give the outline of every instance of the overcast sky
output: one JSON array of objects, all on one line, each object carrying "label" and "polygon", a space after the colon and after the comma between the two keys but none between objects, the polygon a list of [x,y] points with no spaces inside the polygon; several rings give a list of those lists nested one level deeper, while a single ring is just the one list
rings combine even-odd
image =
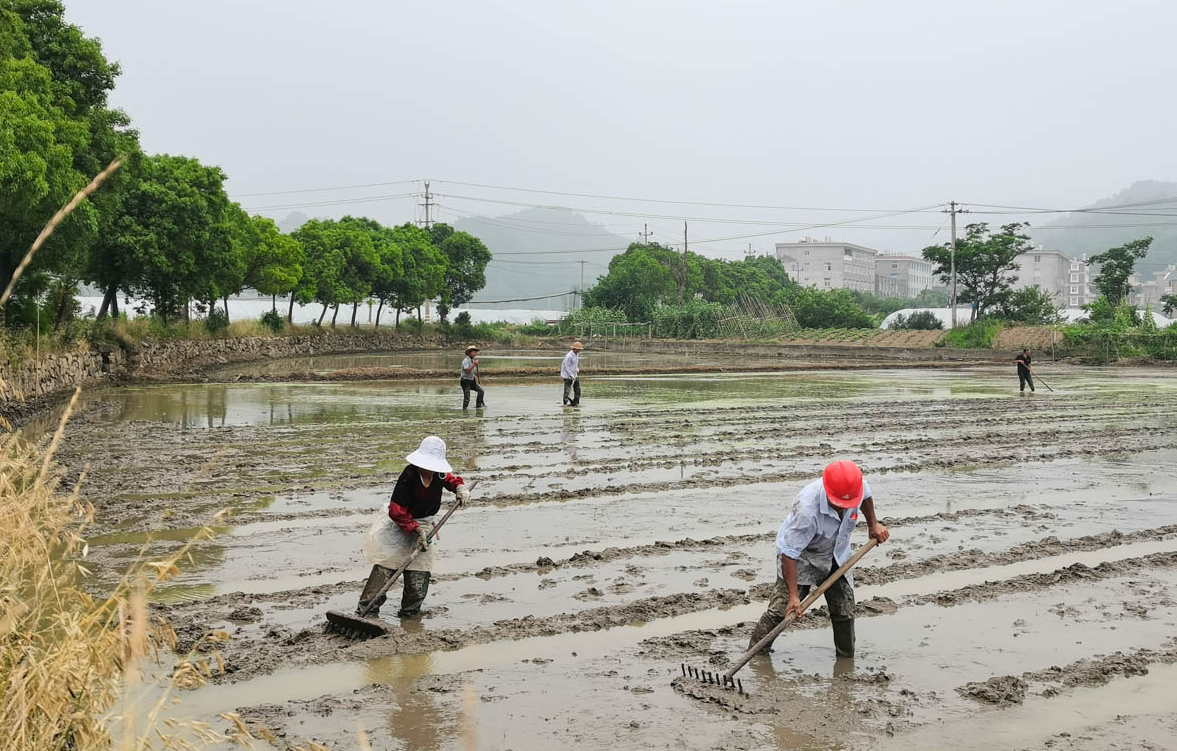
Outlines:
[{"label": "overcast sky", "polygon": [[[1134,0],[993,0],[972,4],[915,1],[697,2],[690,0],[490,3],[293,0],[66,0],[67,18],[103,41],[106,54],[124,66],[112,101],[131,115],[148,151],[190,155],[225,168],[231,192],[248,208],[410,192],[413,184],[282,196],[244,194],[424,178],[597,194],[797,207],[905,209],[949,201],[1056,207],[1086,205],[1141,179],[1177,180],[1177,149],[1173,149],[1176,3]],[[839,221],[860,214],[664,205],[524,194],[434,183],[440,202],[458,212],[504,215],[520,207],[452,197],[465,196],[676,216],[752,218],[780,222]],[[802,234],[833,235],[900,251],[921,248],[932,231],[815,229]],[[356,205],[302,208],[309,215],[367,214],[392,222],[414,218],[414,200],[404,198]],[[700,222],[691,225],[700,240],[776,229]],[[706,253],[797,238],[795,233],[697,246]],[[592,218],[625,235],[640,229],[642,218],[596,215]],[[930,213],[876,221],[935,227],[944,217]],[[656,218],[652,224],[666,240],[681,235],[681,222]],[[284,217],[287,208],[259,212]]]}]

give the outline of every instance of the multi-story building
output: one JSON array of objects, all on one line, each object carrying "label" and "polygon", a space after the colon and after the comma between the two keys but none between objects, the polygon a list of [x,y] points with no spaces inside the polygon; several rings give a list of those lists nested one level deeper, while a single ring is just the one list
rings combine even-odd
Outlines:
[{"label": "multi-story building", "polygon": [[875,288],[875,258],[878,251],[852,243],[834,242],[828,238],[824,242],[807,238],[803,241],[792,243],[777,243],[775,247],[777,260],[784,265],[788,274],[801,285],[827,289],[842,288],[872,293]]},{"label": "multi-story building", "polygon": [[1015,272],[1013,288],[1020,289],[1035,286],[1054,297],[1060,307],[1079,308],[1093,300],[1089,285],[1090,275],[1086,259],[1073,259],[1061,251],[1038,248],[1018,255],[1015,259],[1020,268]]},{"label": "multi-story building", "polygon": [[875,292],[880,295],[892,297],[913,298],[921,292],[934,286],[933,263],[919,257],[902,255],[881,255],[875,258]]},{"label": "multi-story building", "polygon": [[1135,272],[1129,276],[1128,283],[1130,290],[1128,301],[1130,305],[1142,309],[1148,306],[1154,309],[1160,309],[1160,300],[1164,295],[1177,294],[1177,266],[1171,265],[1154,273],[1151,279],[1145,279],[1139,274]]}]

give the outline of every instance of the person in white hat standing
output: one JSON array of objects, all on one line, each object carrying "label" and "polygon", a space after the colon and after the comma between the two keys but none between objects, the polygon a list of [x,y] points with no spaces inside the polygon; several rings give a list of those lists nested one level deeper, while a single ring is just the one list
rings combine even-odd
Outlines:
[{"label": "person in white hat standing", "polygon": [[571,346],[570,350],[563,359],[561,367],[561,376],[563,380],[563,406],[579,407],[581,393],[579,378],[579,355],[583,348],[582,342],[576,341]]},{"label": "person in white hat standing", "polygon": [[471,389],[477,393],[476,409],[485,408],[485,392],[481,384],[479,374],[478,354],[479,350],[478,346],[470,345],[465,349],[465,356],[461,364],[460,383],[463,393],[463,409],[468,409]]},{"label": "person in white hat standing", "polygon": [[[409,565],[404,573],[403,593],[398,617],[409,618],[419,615],[430,584],[436,540],[431,545],[426,538],[433,525],[433,519],[440,509],[443,489],[455,493],[461,506],[470,496],[462,478],[454,474],[446,458],[446,443],[438,436],[430,436],[423,439],[418,449],[407,456],[408,464],[398,478],[389,502],[388,515],[399,530],[399,548],[392,557],[402,559],[407,557],[418,539],[425,547]],[[356,614],[361,614],[396,570],[375,563],[361,595]],[[381,596],[370,616],[375,618],[387,597]]]}]

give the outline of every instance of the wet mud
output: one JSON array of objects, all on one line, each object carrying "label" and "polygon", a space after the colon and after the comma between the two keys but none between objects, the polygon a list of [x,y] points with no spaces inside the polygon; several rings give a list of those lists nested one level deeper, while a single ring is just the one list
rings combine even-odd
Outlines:
[{"label": "wet mud", "polygon": [[[214,525],[178,578],[158,590],[153,608],[174,623],[183,650],[211,629],[231,634],[221,653],[226,671],[183,702],[205,718],[236,709],[252,724],[272,730],[278,748],[313,742],[339,749],[356,747],[356,728],[365,729],[376,748],[872,748],[1001,713],[1066,702],[1085,691],[1120,692],[1174,661],[1171,637],[1177,621],[1177,388],[1168,372],[1145,369],[1109,372],[1050,365],[1059,394],[1017,398],[1005,368],[790,370],[775,363],[751,368],[636,361],[586,374],[583,408],[562,410],[547,368],[513,368],[488,379],[488,411],[461,411],[453,385],[403,369],[219,376],[235,383],[141,385],[87,394],[59,452],[66,482],[87,473],[82,495],[98,509],[88,562],[98,592],[136,558],[174,551],[204,525]],[[774,533],[796,492],[832,457],[852,456],[864,467],[893,540],[870,554],[855,572],[860,655],[851,661],[834,660],[824,606],[815,608],[742,671],[747,697],[681,678],[680,663],[722,672],[738,658],[773,586]],[[353,608],[367,568],[357,549],[409,451],[430,432],[446,438],[455,470],[480,483],[475,500],[445,527],[424,618],[399,622],[389,637],[357,642],[324,630],[324,610]],[[1131,738],[1155,739],[1167,725],[1165,714],[1121,720]],[[1059,748],[1094,749],[1096,741],[1054,733]],[[1069,727],[1053,715],[1034,727]]]}]

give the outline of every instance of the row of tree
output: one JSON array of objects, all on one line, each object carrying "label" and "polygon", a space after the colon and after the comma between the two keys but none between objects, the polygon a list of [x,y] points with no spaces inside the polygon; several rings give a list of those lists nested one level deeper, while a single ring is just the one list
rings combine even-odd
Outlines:
[{"label": "row of tree", "polygon": [[[1062,306],[1037,288],[1018,290],[1013,288],[1020,265],[1016,258],[1021,254],[1033,252],[1034,246],[1025,231],[1029,223],[1010,223],[994,231],[984,222],[967,225],[964,238],[956,241],[954,262],[958,288],[958,301],[969,304],[972,309],[971,321],[987,314],[1024,319],[1036,310],[1057,312]],[[1090,262],[1101,267],[1092,283],[1115,309],[1131,290],[1128,282],[1137,261],[1145,257],[1153,241],[1152,237],[1144,237],[1107,250],[1090,258]],[[944,284],[952,285],[953,253],[951,243],[924,248],[922,256],[935,265],[935,272]]]},{"label": "row of tree", "polygon": [[441,224],[424,229],[408,225],[390,228],[364,217],[309,222],[292,235],[283,235],[271,219],[249,215],[225,194],[223,170],[189,157],[143,154],[128,115],[107,105],[120,67],[106,59],[99,43],[65,21],[59,0],[0,0],[0,280],[8,280],[48,218],[114,158],[123,156],[125,164],[59,226],[22,277],[4,318],[8,325],[29,322],[47,289],[60,320],[73,309],[77,283],[88,282],[104,292],[99,317],[119,313],[119,296],[144,299],[164,321],[187,312],[191,300],[213,309],[220,300],[228,313],[228,298],[248,287],[267,295],[290,294],[290,305],[318,302],[327,310],[352,305],[352,323],[359,302],[373,298],[399,312],[420,307],[426,300],[440,299],[443,319],[449,308],[467,302],[485,283],[484,270],[491,254],[477,238]]},{"label": "row of tree", "polygon": [[789,278],[783,265],[773,258],[761,256],[735,261],[707,258],[691,252],[685,253],[657,244],[632,243],[625,252],[611,259],[607,274],[585,293],[584,305],[622,310],[629,321],[652,322],[660,306],[677,305],[694,300],[729,305],[740,300],[751,300],[769,307],[789,305],[799,325],[805,327],[870,327],[876,325],[875,317],[858,303],[848,289],[822,290],[802,287]]}]

